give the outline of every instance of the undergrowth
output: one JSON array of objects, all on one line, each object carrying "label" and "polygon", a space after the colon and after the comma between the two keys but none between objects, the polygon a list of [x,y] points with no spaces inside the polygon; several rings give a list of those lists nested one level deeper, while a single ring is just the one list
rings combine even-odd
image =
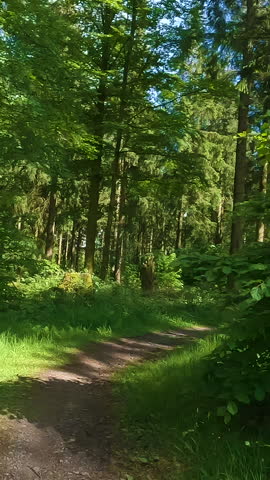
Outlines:
[{"label": "undergrowth", "polygon": [[[205,378],[208,370],[209,357],[222,340],[222,336],[213,335],[188,348],[179,348],[166,357],[159,360],[129,367],[115,376],[115,390],[122,406],[121,417],[121,426],[123,437],[123,445],[128,445],[128,450],[133,452],[123,469],[128,470],[131,478],[155,480],[159,479],[176,480],[268,480],[270,471],[269,448],[267,440],[243,425],[226,426],[214,413],[217,399],[209,394]],[[163,469],[164,458],[166,462]]]},{"label": "undergrowth", "polygon": [[34,282],[30,281],[19,285],[21,295],[16,302],[0,314],[0,381],[5,381],[13,379],[19,376],[31,376],[40,370],[67,362],[70,354],[77,348],[81,348],[90,341],[100,341],[112,337],[140,335],[150,331],[157,331],[206,323],[213,321],[207,312],[207,306],[201,302],[199,294],[197,296],[197,305],[188,305],[184,296],[170,299],[166,296],[158,295],[152,297],[142,295],[139,290],[132,290],[109,285],[100,286],[96,291],[80,292],[65,291],[58,288],[55,279],[38,278]]}]

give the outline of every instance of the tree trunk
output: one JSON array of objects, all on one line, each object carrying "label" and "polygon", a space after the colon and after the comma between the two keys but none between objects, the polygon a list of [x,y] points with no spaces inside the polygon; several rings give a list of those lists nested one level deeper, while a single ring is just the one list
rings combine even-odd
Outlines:
[{"label": "tree trunk", "polygon": [[151,257],[141,266],[140,273],[141,282],[142,290],[146,293],[150,293],[153,291],[154,287],[154,279],[155,281],[154,274],[154,261],[153,257]]},{"label": "tree trunk", "polygon": [[69,250],[69,264],[70,268],[73,268],[75,265],[76,244],[76,235],[77,227],[76,222],[77,221],[73,220],[73,225],[71,234],[71,238]]},{"label": "tree trunk", "polygon": [[81,249],[82,235],[82,228],[80,228],[78,232],[77,242],[76,249],[76,254],[75,269],[78,273],[79,272],[80,254]]},{"label": "tree trunk", "polygon": [[[267,192],[268,182],[268,178],[269,162],[264,158],[264,163],[262,169],[260,178],[259,191],[263,195],[265,196]],[[261,217],[257,223],[257,241],[263,243],[265,239],[266,230],[266,226],[263,219]],[[267,95],[264,101],[264,105],[263,112],[265,116],[270,110],[270,79],[267,79],[264,86],[267,93]],[[264,123],[269,123],[269,117],[264,119]],[[270,75],[270,72],[267,73]]]},{"label": "tree trunk", "polygon": [[164,217],[162,223],[161,240],[161,250],[165,255],[166,249],[166,221]]},{"label": "tree trunk", "polygon": [[48,259],[52,260],[53,256],[54,242],[54,235],[56,215],[57,211],[56,210],[56,191],[57,179],[53,177],[50,188],[49,201],[48,217],[46,229],[45,257]]},{"label": "tree trunk", "polygon": [[95,136],[97,143],[97,154],[95,160],[92,161],[92,165],[89,188],[89,205],[87,222],[86,237],[85,262],[85,267],[90,275],[92,275],[94,271],[95,243],[96,242],[99,202],[99,196],[102,173],[101,169],[103,152],[104,134],[105,106],[107,95],[106,78],[110,65],[110,39],[109,35],[111,31],[112,22],[114,17],[114,14],[108,5],[104,7],[103,26],[103,35],[104,33],[102,48],[101,70],[102,74],[99,83],[97,95],[97,112],[95,120],[96,129],[95,132]]},{"label": "tree trunk", "polygon": [[130,65],[136,30],[137,10],[137,1],[133,0],[133,5],[131,25],[128,47],[125,59],[120,97],[119,120],[120,127],[118,129],[116,137],[116,141],[112,171],[112,180],[107,222],[105,230],[104,239],[103,255],[101,269],[101,277],[104,281],[107,275],[108,269],[110,248],[113,218],[116,206],[117,183],[120,172],[121,150],[123,135],[123,124],[125,116],[127,100],[127,96],[128,78],[130,69]]},{"label": "tree trunk", "polygon": [[214,244],[217,245],[221,245],[223,241],[222,223],[223,213],[223,200],[221,200],[219,205],[217,209],[213,211],[213,219],[215,223],[216,227],[214,239]]},{"label": "tree trunk", "polygon": [[251,86],[252,88],[251,62],[252,58],[251,43],[248,36],[251,35],[255,15],[254,6],[254,0],[247,0],[247,9],[245,27],[246,25],[245,33],[248,38],[243,47],[243,65],[241,78],[246,81],[246,91],[240,93],[240,99],[238,111],[238,134],[236,152],[233,205],[233,216],[231,236],[231,245],[230,250],[231,254],[236,253],[243,245],[243,216],[237,213],[238,207],[246,198],[246,182],[248,170],[247,149],[247,133],[249,122],[248,117],[249,113]]},{"label": "tree trunk", "polygon": [[65,267],[67,267],[68,260],[69,244],[69,232],[67,232],[66,237],[65,252]]},{"label": "tree trunk", "polygon": [[116,206],[117,202],[117,182],[119,175],[119,171],[120,149],[121,147],[122,135],[120,140],[118,137],[116,144],[113,166],[112,184],[111,185],[110,200],[108,210],[107,224],[105,228],[104,239],[103,254],[101,268],[101,273],[100,275],[103,280],[105,280],[107,276],[109,263],[110,251],[111,237],[113,221]]},{"label": "tree trunk", "polygon": [[125,160],[123,162],[121,184],[120,196],[119,213],[119,218],[117,235],[116,248],[115,274],[115,281],[120,284],[122,275],[123,265],[124,255],[123,257],[124,247],[125,223],[126,214],[125,216],[126,201],[127,179],[127,164]]},{"label": "tree trunk", "polygon": [[183,226],[184,215],[183,204],[183,194],[180,198],[178,210],[177,221],[176,238],[175,249],[178,250],[182,248],[182,244]]},{"label": "tree trunk", "polygon": [[154,228],[153,225],[150,229],[149,243],[148,248],[148,253],[151,254],[152,254],[153,250],[153,246],[154,232]]},{"label": "tree trunk", "polygon": [[20,232],[22,229],[22,219],[20,216],[17,223],[17,228]]},{"label": "tree trunk", "polygon": [[[266,195],[267,191],[268,177],[268,163],[266,162],[263,167],[260,180],[260,192],[265,195]],[[259,242],[263,243],[265,238],[265,233],[266,227],[264,222],[262,218],[260,218],[257,223],[257,242]]]},{"label": "tree trunk", "polygon": [[63,238],[63,234],[61,231],[59,235],[58,251],[58,255],[57,264],[60,265],[61,265],[62,249]]},{"label": "tree trunk", "polygon": [[[246,181],[248,169],[248,165],[246,153],[247,151],[247,136],[238,137],[237,142],[234,185],[233,208],[233,217],[231,237],[231,252],[232,254],[238,251],[243,246],[243,217],[237,214],[237,209],[240,203],[244,202],[246,195]],[[238,112],[238,134],[242,133],[246,135],[248,127],[248,119],[249,97],[246,93],[240,93],[240,104]]]}]

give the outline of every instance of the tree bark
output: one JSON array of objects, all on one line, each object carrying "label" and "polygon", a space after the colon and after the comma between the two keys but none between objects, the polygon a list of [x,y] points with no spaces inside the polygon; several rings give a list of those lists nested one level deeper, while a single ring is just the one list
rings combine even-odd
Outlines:
[{"label": "tree bark", "polygon": [[126,204],[127,177],[127,163],[124,159],[123,163],[121,181],[120,199],[119,210],[119,216],[117,236],[116,245],[116,249],[115,272],[115,281],[120,284],[122,277],[123,265],[124,255],[123,257],[124,249],[125,222],[126,218],[125,212]]},{"label": "tree bark", "polygon": [[65,251],[65,267],[67,267],[68,260],[69,244],[69,232],[67,232],[66,236]]},{"label": "tree bark", "polygon": [[223,200],[221,200],[219,205],[217,209],[213,211],[213,219],[215,223],[216,227],[215,231],[214,242],[215,245],[221,245],[223,241],[222,221],[223,215],[223,211],[224,209],[223,204]]},{"label": "tree bark", "polygon": [[180,198],[178,210],[177,220],[176,239],[175,245],[175,249],[178,250],[182,248],[182,244],[183,226],[184,217],[183,204],[183,194]]},{"label": "tree bark", "polygon": [[20,216],[17,223],[17,228],[20,232],[22,229],[22,219]]},{"label": "tree bark", "polygon": [[[264,195],[266,195],[267,191],[268,179],[268,162],[265,162],[262,169],[260,181],[259,191]],[[265,239],[265,234],[266,226],[263,219],[261,218],[260,218],[257,223],[257,242],[263,243]]]},{"label": "tree bark", "polygon": [[78,232],[77,243],[76,248],[76,252],[75,269],[78,273],[79,272],[80,254],[81,249],[82,235],[82,228],[80,228]]},{"label": "tree bark", "polygon": [[146,293],[150,293],[153,291],[154,287],[154,283],[155,277],[154,273],[155,269],[154,261],[153,257],[149,257],[145,263],[141,266],[140,273],[141,282],[142,290]]},{"label": "tree bark", "polygon": [[[264,163],[262,169],[260,178],[259,191],[261,193],[265,196],[267,192],[268,184],[269,162],[264,158]],[[261,217],[257,223],[257,241],[263,243],[265,239],[266,227],[264,221]],[[265,83],[265,91],[268,93],[264,101],[264,105],[263,112],[265,116],[270,110],[270,79],[267,79]],[[269,122],[269,118],[265,118],[264,123]],[[270,72],[269,73],[270,76]]]},{"label": "tree bark", "polygon": [[92,161],[89,189],[89,203],[87,223],[86,236],[85,263],[85,267],[90,275],[92,275],[94,271],[95,243],[97,232],[100,187],[102,176],[102,171],[101,171],[103,152],[104,134],[105,106],[106,99],[107,97],[106,78],[110,65],[110,40],[109,36],[111,29],[114,14],[109,6],[104,6],[103,25],[103,33],[104,35],[102,47],[101,70],[102,74],[99,83],[97,95],[97,114],[95,120],[96,129],[95,130],[95,136],[97,143],[97,154],[95,160]]},{"label": "tree bark", "polygon": [[60,265],[61,265],[62,249],[63,238],[63,234],[64,233],[60,232],[59,237],[58,249],[58,253],[57,264]]},{"label": "tree bark", "polygon": [[56,207],[56,198],[57,178],[52,178],[50,189],[49,200],[48,217],[46,229],[45,255],[46,259],[52,260],[53,256],[54,244],[54,235],[56,215],[57,212]]},{"label": "tree bark", "polygon": [[108,269],[110,249],[111,238],[113,219],[116,206],[117,183],[120,172],[121,149],[123,138],[123,122],[125,117],[127,101],[127,95],[128,79],[133,48],[135,38],[137,18],[137,0],[133,0],[133,6],[131,23],[131,27],[128,46],[125,59],[121,89],[119,115],[119,124],[120,126],[117,131],[113,165],[112,166],[112,180],[107,222],[105,230],[104,239],[103,255],[101,269],[101,277],[104,281],[107,275]]},{"label": "tree bark", "polygon": [[75,220],[73,220],[73,223],[71,235],[71,239],[69,249],[69,264],[70,268],[73,268],[75,265],[76,246],[76,239],[77,225]]},{"label": "tree bark", "polygon": [[233,216],[231,236],[231,245],[230,250],[231,254],[236,253],[243,245],[243,230],[244,224],[242,215],[237,214],[238,207],[246,198],[246,182],[248,170],[247,149],[247,133],[249,122],[248,114],[249,116],[250,97],[252,82],[251,64],[252,56],[252,47],[248,36],[252,34],[252,28],[255,17],[254,0],[247,0],[246,3],[247,7],[245,28],[246,36],[248,37],[243,48],[243,65],[241,78],[246,81],[246,91],[240,93],[240,98],[238,112],[238,134],[236,152],[236,158],[234,184],[233,209]]}]

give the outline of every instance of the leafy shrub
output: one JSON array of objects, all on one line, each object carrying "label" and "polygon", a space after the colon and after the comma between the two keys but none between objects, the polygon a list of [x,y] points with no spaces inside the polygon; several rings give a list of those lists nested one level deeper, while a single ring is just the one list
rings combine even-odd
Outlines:
[{"label": "leafy shrub", "polygon": [[[175,265],[179,265],[182,270],[182,279],[189,285],[199,285],[208,283],[210,287],[217,286],[223,293],[228,293],[228,280],[233,278],[235,296],[237,300],[246,298],[249,299],[251,288],[257,288],[270,274],[270,248],[269,244],[257,244],[257,243],[245,248],[238,254],[233,255],[223,254],[213,248],[212,254],[208,252],[204,253],[194,251],[189,253],[185,253],[177,257],[175,261]],[[253,295],[256,295],[256,290],[253,290]],[[229,292],[231,298],[234,292]]]},{"label": "leafy shrub", "polygon": [[58,287],[63,278],[64,273],[60,267],[47,260],[43,260],[36,263],[36,269],[40,272],[31,276],[30,276],[29,272],[22,278],[18,281],[14,283],[18,291],[22,294],[24,298],[30,298],[37,295]]},{"label": "leafy shrub", "polygon": [[5,308],[6,303],[11,300],[19,298],[20,292],[14,287],[13,282],[33,268],[35,261],[36,248],[32,239],[27,237],[21,232],[16,229],[12,221],[7,216],[0,215],[0,286],[1,309]]},{"label": "leafy shrub", "polygon": [[269,321],[270,307],[270,278],[269,280],[269,291],[266,297],[259,301],[251,307],[249,307],[246,313],[235,321],[230,333],[220,347],[216,350],[211,358],[211,362],[212,366],[209,372],[208,378],[212,393],[219,399],[220,405],[218,409],[217,414],[224,417],[225,424],[229,422],[232,416],[236,415],[242,404],[250,404],[263,401],[270,392],[270,349],[269,345],[270,331]]},{"label": "leafy shrub", "polygon": [[130,288],[140,288],[141,283],[140,282],[140,275],[138,266],[133,264],[127,264],[126,266],[125,264],[124,279],[124,285]]},{"label": "leafy shrub", "polygon": [[216,350],[211,358],[211,367],[208,378],[212,393],[220,400],[220,406],[217,412],[219,416],[223,416],[225,423],[229,423],[231,419],[238,411],[243,404],[255,404],[264,400],[270,393],[270,326],[269,322],[270,314],[270,277],[269,244],[248,249],[240,255],[232,257],[231,265],[227,264],[228,272],[233,274],[237,282],[237,289],[236,293],[239,297],[240,301],[238,305],[232,309],[232,315],[234,319],[226,333],[226,337],[220,347]]},{"label": "leafy shrub", "polygon": [[59,288],[69,293],[82,294],[89,292],[89,290],[93,289],[93,283],[92,276],[88,273],[66,272],[63,279],[59,286]]},{"label": "leafy shrub", "polygon": [[224,333],[224,340],[211,356],[209,364],[208,385],[209,391],[218,401],[218,407],[217,414],[224,418],[225,423],[229,423],[232,417],[237,414],[243,404],[255,404],[264,400],[270,393],[270,326],[269,322],[270,314],[270,244],[256,244],[244,248],[237,254],[231,256],[214,249],[202,254],[201,252],[185,252],[176,259],[175,263],[182,268],[184,281],[192,285],[203,285],[223,293],[223,305],[227,302],[227,309],[231,311],[231,320]]},{"label": "leafy shrub", "polygon": [[176,255],[174,254],[168,255],[161,254],[157,255],[155,260],[156,268],[156,284],[158,288],[164,290],[170,289],[177,290],[181,290],[183,287],[183,283],[181,279],[181,270],[179,266],[176,262]]}]

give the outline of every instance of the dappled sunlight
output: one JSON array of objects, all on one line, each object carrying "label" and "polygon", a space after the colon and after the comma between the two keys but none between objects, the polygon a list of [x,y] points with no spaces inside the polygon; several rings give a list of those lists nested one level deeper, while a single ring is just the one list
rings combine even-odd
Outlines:
[{"label": "dappled sunlight", "polygon": [[[39,371],[51,366],[67,363],[69,356],[74,350],[82,348],[90,342],[101,341],[123,336],[132,336],[151,331],[156,335],[157,343],[162,343],[162,336],[158,336],[157,330],[167,331],[168,338],[172,329],[178,329],[179,335],[181,327],[189,328],[195,324],[200,324],[200,309],[190,321],[189,315],[185,318],[185,305],[178,303],[178,315],[175,307],[171,317],[172,303],[163,296],[145,297],[138,292],[135,299],[129,290],[114,289],[106,287],[95,294],[91,293],[82,300],[67,292],[62,292],[60,296],[57,292],[46,291],[43,297],[40,293],[35,297],[22,299],[19,310],[11,310],[1,313],[0,330],[0,350],[1,354],[0,379],[5,380],[14,379],[19,375],[36,375]],[[122,343],[122,349],[119,353],[123,359],[128,357]],[[132,340],[124,340],[132,343],[132,348],[140,350],[140,346],[136,346]],[[164,344],[168,340],[164,335]],[[147,350],[147,338],[144,346]],[[192,335],[196,335],[194,329]]]},{"label": "dappled sunlight", "polygon": [[[8,453],[5,458],[5,462],[0,465],[0,471],[16,474],[16,465],[21,465],[22,479],[27,478],[26,472],[38,470],[46,478],[54,480],[53,471],[56,462],[63,478],[78,465],[78,472],[83,468],[86,472],[91,468],[99,479],[100,471],[109,472],[111,467],[112,449],[112,442],[118,431],[113,420],[114,416],[112,411],[116,400],[112,392],[112,384],[110,380],[112,373],[130,363],[152,358],[158,354],[162,355],[177,346],[183,346],[197,337],[199,332],[202,336],[206,331],[181,330],[181,331],[148,334],[140,338],[123,338],[101,343],[90,343],[86,349],[68,354],[68,363],[55,369],[45,370],[36,378],[32,378],[20,376],[15,380],[0,383],[0,442],[4,440]],[[57,358],[57,344],[53,347],[48,345],[37,359],[40,363],[49,361],[51,357]],[[30,460],[22,463],[20,451]]]},{"label": "dappled sunlight", "polygon": [[[183,350],[178,348],[166,357],[145,363],[140,366],[130,366],[123,374],[115,376],[116,387],[127,402],[125,406],[125,414],[135,423],[149,423],[161,429],[163,424],[174,429],[179,420],[180,429],[191,421],[196,413],[193,400],[199,395],[202,404],[204,392],[202,388],[203,384],[202,376],[205,368],[203,360],[214,350],[219,343],[219,339],[211,336],[194,346],[189,342],[189,347]],[[193,339],[198,336],[199,330],[194,330]],[[184,406],[184,417],[181,416],[181,406]],[[178,331],[175,336],[179,335]]]}]

